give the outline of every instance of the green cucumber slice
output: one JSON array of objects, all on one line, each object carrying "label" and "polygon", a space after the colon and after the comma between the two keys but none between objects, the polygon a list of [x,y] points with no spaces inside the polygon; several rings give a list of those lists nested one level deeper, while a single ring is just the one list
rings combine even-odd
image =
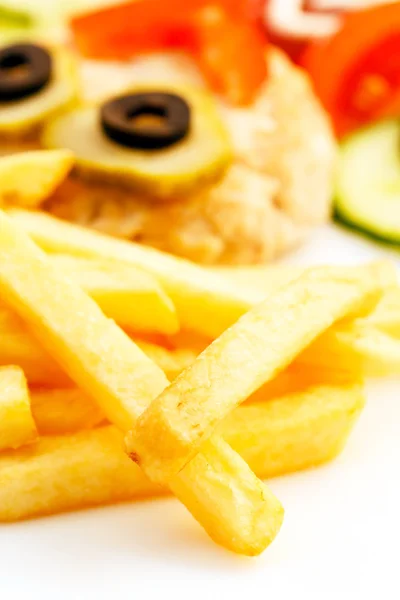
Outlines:
[{"label": "green cucumber slice", "polygon": [[335,190],[335,205],[337,218],[342,221],[362,231],[382,240],[393,243],[400,243],[400,121],[394,120],[387,120],[363,129],[345,139],[341,146]]}]

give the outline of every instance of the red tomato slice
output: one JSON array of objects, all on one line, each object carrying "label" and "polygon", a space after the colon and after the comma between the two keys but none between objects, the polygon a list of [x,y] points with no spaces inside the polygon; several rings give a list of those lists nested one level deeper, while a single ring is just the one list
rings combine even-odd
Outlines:
[{"label": "red tomato slice", "polygon": [[253,26],[242,21],[231,18],[224,12],[215,10],[211,19],[207,18],[200,12],[195,16],[194,34],[197,39],[197,48],[195,55],[200,68],[214,90],[222,95],[235,105],[245,105],[250,103],[266,78],[265,41],[264,35]]},{"label": "red tomato slice", "polygon": [[127,60],[140,53],[180,48],[192,53],[214,90],[222,94],[233,103],[244,104],[251,102],[267,75],[265,57],[266,40],[259,30],[256,21],[257,10],[254,0],[167,0],[137,0],[78,17],[70,22],[77,46],[83,55],[91,58]]},{"label": "red tomato slice", "polygon": [[333,118],[337,133],[341,135],[388,112],[387,107],[392,106],[391,110],[397,110],[398,102],[393,102],[393,97],[398,95],[400,83],[400,4],[396,3],[359,12],[347,16],[339,32],[324,42],[311,44],[304,54],[301,61],[312,77],[317,92]]},{"label": "red tomato slice", "polygon": [[71,29],[80,52],[89,58],[118,58],[123,60],[128,59],[137,53],[142,52],[149,48],[160,49],[185,41],[184,31],[188,19],[200,9],[212,5],[220,7],[231,16],[237,18],[250,18],[253,0],[136,0],[102,9],[75,17],[70,22]]}]

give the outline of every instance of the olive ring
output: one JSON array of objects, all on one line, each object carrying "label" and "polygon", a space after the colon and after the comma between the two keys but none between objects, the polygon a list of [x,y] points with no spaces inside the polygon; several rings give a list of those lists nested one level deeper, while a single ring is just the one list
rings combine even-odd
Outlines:
[{"label": "olive ring", "polygon": [[18,100],[27,97],[36,93],[46,86],[50,80],[52,68],[52,60],[48,51],[40,46],[28,43],[15,44],[4,47],[0,50],[0,101],[9,101]]},{"label": "olive ring", "polygon": [[[188,134],[190,127],[190,107],[184,99],[177,95],[171,93],[155,92],[148,93],[137,93],[120,96],[109,101],[102,105],[100,112],[100,120],[103,131],[112,141],[127,147],[143,150],[154,150],[166,148],[180,141]],[[146,116],[157,117],[156,126],[145,125],[138,119]]]}]

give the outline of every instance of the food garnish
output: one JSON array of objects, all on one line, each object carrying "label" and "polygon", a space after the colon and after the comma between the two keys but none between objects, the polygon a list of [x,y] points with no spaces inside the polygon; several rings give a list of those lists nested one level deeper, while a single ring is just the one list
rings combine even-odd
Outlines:
[{"label": "food garnish", "polygon": [[144,93],[128,94],[110,100],[101,107],[100,115],[102,129],[110,139],[124,146],[141,150],[159,150],[175,144],[183,139],[188,135],[190,128],[191,111],[189,106],[183,98],[175,94],[160,92],[148,92]]},{"label": "food garnish", "polygon": [[[42,47],[32,44],[19,44],[0,47],[0,60],[2,55],[6,62],[1,69],[0,61],[0,100],[1,104],[0,119],[0,135],[19,139],[30,134],[50,116],[73,103],[76,99],[79,89],[76,60],[69,50],[60,46]],[[11,56],[11,64],[6,64]]]},{"label": "food garnish", "polygon": [[[214,101],[206,91],[186,86],[153,84],[130,89],[128,95],[107,102],[102,106],[85,106],[66,111],[48,122],[43,129],[42,142],[46,148],[67,148],[74,153],[78,170],[81,176],[99,181],[111,182],[156,198],[173,198],[177,195],[192,193],[200,186],[213,181],[224,172],[231,160],[231,143]],[[164,102],[164,108],[158,103],[158,111],[167,112],[154,127],[154,114],[151,123],[141,125],[138,119],[129,119],[129,109],[142,111],[131,103],[150,99],[150,94]],[[149,117],[149,107],[143,109],[142,119]],[[188,106],[190,106],[190,128],[189,123]],[[165,104],[167,96],[170,106]]]},{"label": "food garnish", "polygon": [[184,0],[173,0],[167,3],[162,0],[137,0],[74,17],[70,24],[78,48],[84,56],[92,58],[127,60],[141,53],[179,49],[190,53],[195,58],[213,89],[234,104],[249,104],[255,97],[267,75],[265,52],[267,43],[264,35],[251,17],[248,0],[196,0],[188,2]]},{"label": "food garnish", "polygon": [[361,231],[390,243],[400,243],[400,125],[398,120],[386,120],[369,126],[346,137],[341,144],[335,187],[335,205],[337,217],[343,222]]},{"label": "food garnish", "polygon": [[396,2],[391,4],[374,7],[348,14],[343,20],[340,28],[334,35],[324,40],[312,43],[306,50],[301,62],[311,75],[316,91],[332,117],[337,133],[341,135],[356,129],[361,125],[372,122],[384,116],[398,116],[400,109],[400,100],[398,92],[400,83],[400,64],[397,58],[400,41],[400,4]]}]

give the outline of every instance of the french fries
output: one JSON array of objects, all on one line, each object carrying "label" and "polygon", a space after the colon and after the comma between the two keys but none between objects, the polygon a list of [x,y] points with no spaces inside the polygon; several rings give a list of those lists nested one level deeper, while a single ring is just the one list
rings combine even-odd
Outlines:
[{"label": "french fries", "polygon": [[172,302],[154,277],[144,271],[133,266],[117,262],[95,259],[87,259],[64,255],[55,255],[52,260],[61,271],[74,279],[97,303],[106,315],[113,319],[123,328],[134,331],[150,333],[154,332],[169,335],[176,333],[179,329],[179,323],[175,308]]},{"label": "french fries", "polygon": [[315,368],[323,367],[334,364],[337,368],[359,377],[376,377],[400,373],[400,340],[394,338],[377,328],[372,327],[364,323],[353,323],[334,330],[329,330],[323,334],[301,354],[298,359],[299,364]]},{"label": "french fries", "polygon": [[[169,383],[164,374],[118,327],[114,322],[106,318],[97,305],[72,280],[65,278],[36,246],[4,213],[0,212],[0,293],[21,317],[47,350],[60,364],[79,387],[95,400],[108,419],[124,431],[130,430],[140,415],[151,402]],[[214,540],[237,552],[252,555],[260,553],[276,536],[283,518],[283,510],[279,502],[262,482],[256,478],[245,462],[221,439],[215,437],[207,442],[191,464],[170,482],[170,488],[195,516]]]},{"label": "french fries", "polygon": [[116,239],[54,218],[41,212],[31,212],[18,209],[10,209],[9,214],[45,251],[52,253],[61,253],[92,258],[111,259],[138,267],[153,275],[159,282],[175,305],[182,328],[194,331],[211,338],[216,337],[234,322],[263,296],[256,290],[241,289],[220,276],[187,261],[159,251],[130,242]]},{"label": "french fries", "polygon": [[40,345],[27,329],[22,319],[6,307],[0,308],[0,365],[6,366],[12,364],[17,365],[21,367],[30,385],[62,387],[67,386],[72,386],[71,380],[46,351],[44,351]]},{"label": "french fries", "polygon": [[105,418],[103,414],[96,404],[87,396],[78,389],[74,388],[58,389],[47,389],[32,389],[30,392],[32,414],[40,435],[64,435],[95,427],[104,422]]},{"label": "french fries", "polygon": [[7,367],[0,367],[0,450],[12,448],[17,448],[23,445],[34,441],[37,437],[37,430],[32,416],[27,386],[23,372],[18,366],[9,366]]},{"label": "french fries", "polygon": [[400,287],[391,287],[385,291],[385,293],[374,311],[365,319],[365,323],[383,331],[396,338],[400,339]]},{"label": "french fries", "polygon": [[[166,493],[168,488],[182,501],[216,542],[240,554],[257,555],[275,538],[283,519],[282,505],[256,475],[269,477],[319,464],[339,454],[363,405],[362,378],[366,375],[400,372],[399,290],[392,267],[377,263],[364,268],[254,268],[206,270],[151,249],[97,234],[38,213],[10,209],[11,220],[0,210],[0,365],[0,415],[0,521],[10,521],[72,509]],[[16,220],[50,253],[48,257],[14,225]],[[143,472],[123,451],[123,440],[130,457],[143,467]],[[29,396],[22,368],[31,386]],[[129,332],[124,334],[115,321]]]},{"label": "french fries", "polygon": [[10,154],[9,156],[2,156],[0,163],[0,206],[13,204],[30,208],[38,207],[43,201],[49,197],[65,178],[73,166],[74,160],[73,154],[67,150],[40,150]]},{"label": "french fries", "polygon": [[[9,309],[0,307],[0,365],[16,364],[22,368],[30,385],[52,387],[56,388],[73,386],[71,380],[49,354],[41,346],[27,329],[23,321]],[[185,349],[170,350],[152,343],[139,340],[136,342],[140,347],[164,372],[168,379],[172,379],[196,359],[197,353],[189,348]]]},{"label": "french fries", "polygon": [[335,322],[351,314],[356,315],[375,305],[382,293],[381,285],[376,278],[372,278],[370,269],[366,267],[351,274],[348,270],[311,270],[289,284],[252,309],[216,340],[148,407],[126,438],[127,449],[150,478],[159,483],[167,482],[185,467],[212,433],[216,425],[234,408],[286,367],[315,339]]},{"label": "french fries", "polygon": [[219,427],[219,431],[230,445],[241,454],[251,467],[260,477],[267,478],[315,466],[332,459],[342,450],[353,426],[366,403],[362,385],[347,382],[346,384],[323,385],[307,388],[300,392],[294,392],[255,404],[241,406],[230,414]]},{"label": "french fries", "polygon": [[[148,480],[140,469],[122,451],[122,435],[115,427],[107,426],[69,436],[55,437],[44,437],[34,445],[0,455],[0,521],[10,521],[102,504],[124,501],[162,494],[167,491]],[[334,458],[341,450],[364,404],[364,398],[359,386],[324,386],[255,405],[239,407],[220,426],[220,432],[243,456],[258,475],[266,478],[318,465]]]},{"label": "french fries", "polygon": [[288,265],[280,265],[278,266],[260,266],[238,267],[213,267],[212,272],[217,273],[236,286],[249,288],[259,292],[260,297],[260,301],[299,277],[307,270],[303,267]]},{"label": "french fries", "polygon": [[197,356],[196,351],[189,348],[184,348],[173,350],[168,350],[167,348],[147,342],[139,340],[135,340],[137,344],[150,359],[159,367],[163,370],[169,380],[173,380],[185,369],[193,363]]},{"label": "french fries", "polygon": [[[257,291],[265,297],[275,292],[302,275],[311,268],[293,265],[269,265],[267,266],[231,267],[215,267],[211,270],[218,273],[235,285],[242,287],[247,287]],[[390,291],[399,289],[390,287],[398,285],[398,277],[394,263],[387,261],[376,261],[368,265],[372,272],[379,280],[382,286]],[[398,319],[398,313],[392,314]]]}]

